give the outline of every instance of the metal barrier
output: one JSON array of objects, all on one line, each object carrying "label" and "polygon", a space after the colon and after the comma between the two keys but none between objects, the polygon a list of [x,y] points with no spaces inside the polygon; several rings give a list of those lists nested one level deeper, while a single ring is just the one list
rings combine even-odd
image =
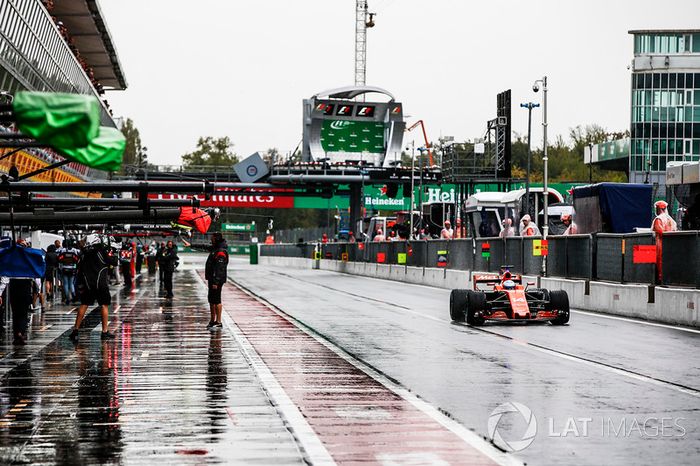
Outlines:
[{"label": "metal barrier", "polygon": [[547,269],[548,276],[561,277],[566,277],[567,269],[567,245],[566,236],[548,236],[548,246]]},{"label": "metal barrier", "polygon": [[646,233],[632,234],[601,234],[596,235],[596,279],[623,283],[627,282],[654,284],[656,280],[655,247],[651,258],[643,257],[648,252],[639,248],[641,246],[653,247],[655,242],[653,234]]},{"label": "metal barrier", "polygon": [[[321,257],[336,260],[358,261],[432,268],[443,267],[458,270],[471,270],[497,272],[502,265],[510,265],[513,272],[528,275],[540,275],[543,257],[534,255],[534,242],[542,237],[509,237],[448,240],[423,240],[391,242],[351,243],[328,243],[321,245]],[[629,234],[599,234],[593,235],[549,236],[547,265],[549,276],[577,279],[593,279],[623,283],[656,283],[656,273],[654,235],[649,233]],[[698,231],[666,233],[663,240],[663,275],[662,284],[666,285],[700,287],[700,237]],[[261,245],[261,256],[301,257],[312,258],[316,243]]]},{"label": "metal barrier", "polygon": [[474,270],[483,271],[495,272],[499,271],[502,265],[506,265],[505,260],[505,243],[503,239],[498,237],[482,238],[475,239],[474,258]]},{"label": "metal barrier", "polygon": [[458,270],[474,270],[474,263],[473,242],[471,238],[467,238],[465,239],[459,239],[451,241],[449,245],[449,261],[448,268]]},{"label": "metal barrier", "polygon": [[625,235],[621,234],[611,234],[599,233],[596,238],[596,278],[600,280],[622,282],[624,263],[622,249],[623,240]]},{"label": "metal barrier", "polygon": [[260,256],[293,257],[312,258],[312,255],[315,245],[310,243],[300,243],[296,244],[278,244],[268,245],[260,244]]},{"label": "metal barrier", "polygon": [[427,261],[428,251],[427,247],[428,241],[424,240],[417,240],[408,242],[407,257],[407,265],[417,267],[425,267]]},{"label": "metal barrier", "polygon": [[656,266],[655,262],[645,262],[645,260],[635,260],[635,254],[640,255],[640,251],[635,251],[635,247],[644,246],[653,247],[655,257],[655,236],[651,233],[641,233],[637,234],[629,234],[624,236],[625,242],[624,266],[622,282],[655,284],[656,280]]},{"label": "metal barrier", "polygon": [[572,235],[570,236],[565,236],[566,252],[566,264],[565,277],[576,279],[593,279],[593,246],[594,244],[592,235]]},{"label": "metal barrier", "polygon": [[663,234],[662,245],[662,284],[667,285],[700,287],[700,258],[698,255],[700,252],[700,239],[697,231],[689,231],[687,232],[671,232]]},{"label": "metal barrier", "polygon": [[505,252],[504,265],[512,265],[511,272],[516,273],[523,273],[524,268],[523,265],[523,237],[508,237],[504,239],[505,245]]},{"label": "metal barrier", "polygon": [[541,256],[534,256],[534,241],[543,239],[538,236],[522,237],[523,253],[522,252],[523,261],[523,269],[522,273],[526,275],[539,275],[542,269],[543,257]]},{"label": "metal barrier", "polygon": [[[427,242],[427,252],[426,259],[424,263],[424,267],[446,267],[450,260],[449,253],[449,243],[452,241],[444,240],[431,240]],[[441,257],[445,257],[448,262],[441,266],[438,262]],[[446,252],[446,255],[441,253]]]}]

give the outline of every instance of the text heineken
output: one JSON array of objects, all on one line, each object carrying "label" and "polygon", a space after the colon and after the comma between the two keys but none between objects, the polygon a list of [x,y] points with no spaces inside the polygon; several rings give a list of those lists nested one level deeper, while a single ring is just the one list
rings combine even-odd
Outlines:
[{"label": "text heineken", "polygon": [[255,231],[254,224],[242,223],[222,223],[222,231],[229,232],[251,232]]}]

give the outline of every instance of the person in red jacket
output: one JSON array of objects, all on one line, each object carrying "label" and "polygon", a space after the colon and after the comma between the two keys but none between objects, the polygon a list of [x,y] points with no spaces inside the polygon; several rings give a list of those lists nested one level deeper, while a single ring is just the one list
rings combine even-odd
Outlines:
[{"label": "person in red jacket", "polygon": [[654,204],[655,208],[656,216],[652,224],[652,229],[656,236],[656,253],[657,275],[658,281],[662,282],[662,237],[665,232],[673,231],[677,231],[677,224],[667,212],[668,204],[664,201],[658,201]]}]

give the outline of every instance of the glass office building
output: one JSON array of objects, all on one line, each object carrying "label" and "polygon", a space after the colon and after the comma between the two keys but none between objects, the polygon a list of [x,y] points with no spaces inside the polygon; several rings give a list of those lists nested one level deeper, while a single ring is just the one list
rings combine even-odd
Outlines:
[{"label": "glass office building", "polygon": [[631,68],[631,111],[629,173],[631,182],[648,182],[664,185],[666,165],[671,161],[700,161],[700,30],[640,30],[630,32],[634,37],[634,57]]}]

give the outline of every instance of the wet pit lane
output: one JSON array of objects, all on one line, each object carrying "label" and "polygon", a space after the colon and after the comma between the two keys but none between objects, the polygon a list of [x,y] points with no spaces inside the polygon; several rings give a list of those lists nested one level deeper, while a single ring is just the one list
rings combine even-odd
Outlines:
[{"label": "wet pit lane", "polygon": [[[26,361],[5,374],[0,383],[0,464],[243,464],[268,463],[272,451],[277,464],[298,464],[303,462],[296,443],[237,346],[228,332],[210,332],[205,329],[209,316],[205,288],[192,269],[176,272],[176,296],[171,302],[163,299],[154,278],[144,277],[130,294],[115,294],[111,330],[118,334],[114,342],[101,342],[97,318],[81,331],[79,344],[75,345],[64,334]],[[71,308],[63,307],[67,315]]]},{"label": "wet pit lane", "polygon": [[[237,282],[362,361],[403,386],[481,436],[489,436],[489,420],[497,425],[497,445],[518,450],[511,455],[533,465],[576,464],[696,464],[700,453],[700,362],[695,356],[700,343],[699,331],[573,311],[570,325],[556,328],[548,324],[524,325],[487,325],[478,329],[450,321],[448,311],[449,291],[421,286],[307,269],[277,268],[270,266],[249,267],[241,263],[229,275]],[[505,410],[499,417],[498,407],[506,402]],[[535,420],[535,432],[528,429]]]}]

